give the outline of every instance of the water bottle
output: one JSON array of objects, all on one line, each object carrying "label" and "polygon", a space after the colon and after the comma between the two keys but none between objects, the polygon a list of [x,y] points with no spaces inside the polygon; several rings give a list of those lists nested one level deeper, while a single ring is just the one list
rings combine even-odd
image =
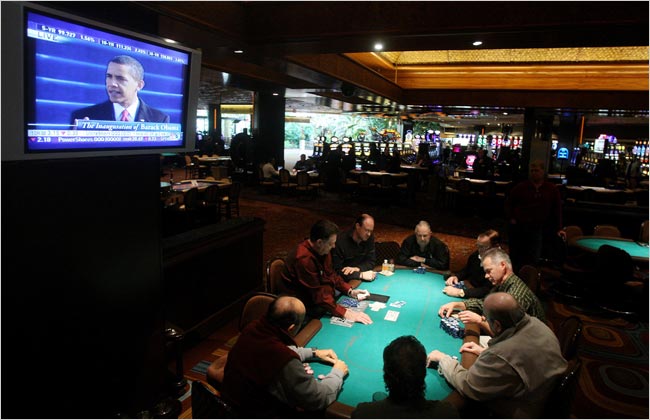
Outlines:
[{"label": "water bottle", "polygon": [[388,261],[389,260],[385,259],[382,265],[382,271],[388,271],[389,269]]}]

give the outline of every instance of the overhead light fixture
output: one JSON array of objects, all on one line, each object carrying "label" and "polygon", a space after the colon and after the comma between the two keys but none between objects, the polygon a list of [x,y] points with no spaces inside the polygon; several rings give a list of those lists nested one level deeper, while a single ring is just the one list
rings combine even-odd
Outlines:
[{"label": "overhead light fixture", "polygon": [[235,52],[233,53],[238,54],[243,54],[244,52],[243,50],[239,49],[233,51]]},{"label": "overhead light fixture", "polygon": [[378,42],[374,44],[374,48],[376,51],[380,51],[383,50],[383,44],[380,42]]},{"label": "overhead light fixture", "polygon": [[164,41],[171,44],[177,44],[178,42],[174,40],[167,38],[163,38]]},{"label": "overhead light fixture", "polygon": [[479,46],[483,44],[483,42],[481,41],[475,41],[471,44],[474,46]]},{"label": "overhead light fixture", "polygon": [[279,93],[275,92],[273,92],[272,95],[275,96],[279,96]]},{"label": "overhead light fixture", "polygon": [[507,116],[508,114],[508,112],[503,112],[503,115]]}]

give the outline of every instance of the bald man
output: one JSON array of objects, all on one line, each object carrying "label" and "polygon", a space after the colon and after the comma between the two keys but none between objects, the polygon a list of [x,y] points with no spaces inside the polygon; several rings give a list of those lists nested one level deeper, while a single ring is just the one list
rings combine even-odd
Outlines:
[{"label": "bald man", "polygon": [[[281,296],[271,303],[265,316],[250,323],[243,331],[228,355],[221,392],[224,400],[233,406],[239,418],[259,418],[294,417],[297,410],[312,412],[324,410],[337,398],[348,370],[346,363],[339,359],[333,350],[320,350],[313,348],[298,348],[293,338],[301,326],[306,312],[304,304],[298,299],[290,296]],[[319,380],[307,372],[302,362],[311,358],[333,364],[330,372]]]},{"label": "bald man", "polygon": [[359,279],[365,281],[373,281],[376,277],[377,273],[373,271],[376,259],[375,242],[373,234],[375,225],[374,218],[368,214],[361,214],[356,220],[352,228],[342,234],[338,235],[335,247],[332,251],[332,264],[337,273],[347,282],[354,279]]},{"label": "bald man", "polygon": [[513,297],[509,293],[498,292],[487,295],[484,304],[485,316],[495,336],[488,342],[489,347],[485,348],[475,343],[464,343],[460,348],[460,352],[469,352],[479,355],[474,364],[468,369],[463,368],[457,360],[437,350],[432,351],[428,356],[428,363],[438,363],[438,370],[460,394],[475,401],[484,402],[491,411],[494,418],[540,418],[545,403],[560,376],[564,373],[568,363],[562,356],[558,340],[553,332],[541,321],[526,314]]},{"label": "bald man", "polygon": [[402,242],[399,254],[396,259],[396,264],[411,267],[428,267],[437,270],[449,270],[450,254],[447,245],[440,240],[434,237],[429,223],[425,221],[420,221],[416,226],[413,234],[409,236]]}]

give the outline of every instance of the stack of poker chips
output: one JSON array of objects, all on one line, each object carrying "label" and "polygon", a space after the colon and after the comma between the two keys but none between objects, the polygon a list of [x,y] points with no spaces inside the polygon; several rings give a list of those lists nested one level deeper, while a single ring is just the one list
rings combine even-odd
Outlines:
[{"label": "stack of poker chips", "polygon": [[455,338],[463,338],[465,332],[464,328],[461,328],[460,324],[458,319],[453,317],[448,317],[446,318],[441,318],[440,326],[444,331],[450,335]]},{"label": "stack of poker chips", "polygon": [[426,272],[426,268],[421,266],[418,267],[413,269],[413,272],[420,274],[425,274]]},{"label": "stack of poker chips", "polygon": [[464,280],[463,282],[462,280],[457,283],[453,285],[456,288],[460,289],[464,289]]}]

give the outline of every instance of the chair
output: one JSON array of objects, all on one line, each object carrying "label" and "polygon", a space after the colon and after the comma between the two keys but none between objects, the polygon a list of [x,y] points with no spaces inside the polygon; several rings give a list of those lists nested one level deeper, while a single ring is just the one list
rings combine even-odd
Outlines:
[{"label": "chair", "polygon": [[184,165],[185,173],[185,177],[186,179],[190,179],[199,178],[199,170],[197,166],[192,162],[192,158],[188,155],[184,155],[185,163],[185,167]]},{"label": "chair", "polygon": [[296,192],[304,193],[315,192],[315,187],[310,184],[310,177],[308,173],[303,171],[301,171],[296,174],[297,187],[296,185]]},{"label": "chair", "polygon": [[291,181],[290,173],[286,168],[285,170],[284,168],[279,170],[280,186],[281,190],[291,191],[296,189],[297,185],[296,183],[292,182]]},{"label": "chair", "polygon": [[550,418],[557,419],[570,417],[571,405],[575,395],[581,365],[581,361],[577,358],[569,360],[568,365],[564,373],[558,380],[555,387],[548,397],[542,418]]},{"label": "chair", "polygon": [[242,185],[240,182],[234,182],[230,185],[230,189],[228,195],[221,197],[221,203],[224,207],[220,207],[220,215],[223,209],[225,217],[229,219],[232,218],[233,212],[234,212],[238,218],[240,216],[239,205],[239,199],[241,191]]},{"label": "chair", "polygon": [[649,207],[650,194],[649,194],[648,190],[638,190],[634,192],[634,198],[636,202],[639,207]]},{"label": "chair", "polygon": [[200,204],[198,188],[195,187],[188,190],[183,194],[183,204],[177,207],[178,212],[183,215],[185,225],[188,227],[194,227],[197,221],[197,215]]},{"label": "chair", "polygon": [[282,277],[282,273],[284,269],[285,263],[284,259],[280,257],[274,257],[267,262],[266,269],[266,279],[265,290],[267,293],[271,293],[275,295],[280,295],[285,294],[290,295],[294,293],[286,286]]},{"label": "chair", "polygon": [[192,381],[191,390],[192,418],[197,419],[235,418],[237,417],[231,406],[227,404],[224,400],[200,381]]},{"label": "chair", "polygon": [[598,308],[611,315],[625,317],[635,317],[647,304],[647,293],[642,294],[634,291],[636,280],[634,276],[635,266],[631,256],[624,250],[608,245],[601,245],[598,250],[595,267],[595,271],[592,281],[589,285],[589,293]]},{"label": "chair", "polygon": [[214,184],[207,187],[203,194],[204,196],[201,206],[206,212],[210,219],[211,215],[215,215],[217,222],[220,218],[220,211],[221,201],[222,197],[220,193],[220,189],[218,184]]},{"label": "chair", "polygon": [[262,168],[263,164],[259,164],[261,165],[258,165],[258,185],[263,188],[265,192],[269,192],[274,189],[279,184],[274,180],[268,179],[264,177],[263,171]]},{"label": "chair", "polygon": [[252,321],[261,318],[267,311],[271,303],[275,300],[277,296],[273,294],[262,292],[258,292],[247,300],[242,310],[238,327],[240,332]]},{"label": "chair", "polygon": [[375,242],[375,251],[376,255],[375,266],[380,266],[384,260],[395,260],[400,250],[400,246],[397,242],[393,241],[388,241],[384,242]]},{"label": "chair", "polygon": [[203,177],[207,176],[209,170],[209,166],[201,164],[199,160],[199,156],[195,155],[191,158],[192,163],[197,169],[198,177]]},{"label": "chair", "polygon": [[532,292],[533,291],[537,296],[539,292],[540,280],[540,274],[539,270],[535,267],[530,265],[523,265],[519,270],[518,275],[526,284]]},{"label": "chair", "polygon": [[562,321],[556,333],[560,346],[563,357],[567,360],[573,359],[577,355],[578,345],[582,332],[583,324],[581,320],[578,316],[573,315]]},{"label": "chair", "polygon": [[594,227],[593,234],[594,236],[617,237],[621,237],[621,233],[619,229],[615,226],[611,225],[598,225]]},{"label": "chair", "polygon": [[649,235],[650,221],[646,220],[641,225],[639,234],[638,239],[639,242],[646,243],[650,242]]}]

